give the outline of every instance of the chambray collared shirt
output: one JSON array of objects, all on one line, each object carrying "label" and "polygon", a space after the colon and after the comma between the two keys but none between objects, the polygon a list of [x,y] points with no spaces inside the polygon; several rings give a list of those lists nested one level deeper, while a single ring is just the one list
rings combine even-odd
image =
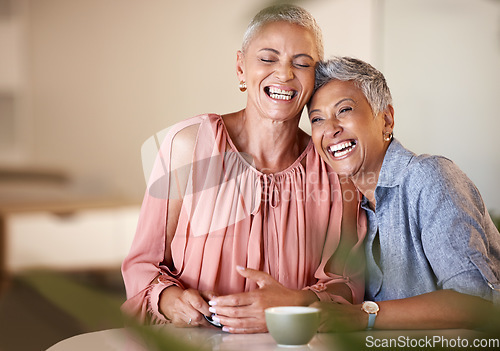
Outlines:
[{"label": "chambray collared shirt", "polygon": [[376,301],[405,298],[441,289],[450,289],[500,303],[500,235],[493,223],[478,190],[471,181],[452,161],[440,156],[416,155],[403,147],[397,140],[393,140],[386,153],[375,192],[376,212],[370,210],[366,197],[362,202],[362,207],[366,210],[368,219],[368,231],[366,239],[367,272],[366,299]]}]

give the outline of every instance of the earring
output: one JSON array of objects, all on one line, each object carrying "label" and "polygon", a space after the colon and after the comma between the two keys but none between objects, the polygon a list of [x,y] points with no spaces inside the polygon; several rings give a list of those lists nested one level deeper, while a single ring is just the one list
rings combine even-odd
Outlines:
[{"label": "earring", "polygon": [[393,137],[393,133],[391,132],[385,132],[383,135],[384,142],[385,141],[390,141]]},{"label": "earring", "polygon": [[241,92],[245,92],[247,89],[246,82],[244,81],[240,81],[239,86],[239,88]]}]

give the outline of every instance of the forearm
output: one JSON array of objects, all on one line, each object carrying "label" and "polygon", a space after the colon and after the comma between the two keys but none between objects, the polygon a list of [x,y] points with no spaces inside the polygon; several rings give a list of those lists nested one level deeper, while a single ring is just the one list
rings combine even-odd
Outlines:
[{"label": "forearm", "polygon": [[304,306],[307,306],[315,302],[319,301],[319,299],[317,295],[311,290],[308,290],[305,289],[301,290],[296,290],[295,293],[295,299],[294,297],[295,302],[290,305]]},{"label": "forearm", "polygon": [[[492,303],[477,297],[463,294],[448,290],[440,290],[433,292],[403,299],[377,302],[380,308],[375,321],[374,329],[473,329],[487,326],[496,318]],[[353,305],[322,302],[311,305],[322,309],[322,324],[319,331],[328,332],[362,330],[366,329],[368,324],[368,314],[362,310],[360,304]]]},{"label": "forearm", "polygon": [[[493,305],[488,301],[474,296],[463,294],[450,290],[441,290],[400,300],[394,300],[377,302],[380,308],[374,326],[377,329],[439,329],[456,328],[471,329],[480,327],[485,325],[491,312]],[[364,311],[360,311],[366,315],[364,319],[367,323],[368,316]]]}]

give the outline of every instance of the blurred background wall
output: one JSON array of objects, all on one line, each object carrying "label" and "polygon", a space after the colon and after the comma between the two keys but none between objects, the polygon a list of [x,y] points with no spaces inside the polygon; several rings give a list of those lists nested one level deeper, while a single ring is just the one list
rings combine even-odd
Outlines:
[{"label": "blurred background wall", "polygon": [[[239,92],[235,70],[236,52],[240,47],[242,35],[250,18],[270,1],[222,0],[147,0],[0,0],[0,79],[0,168],[52,168],[66,172],[81,193],[98,193],[129,200],[139,206],[145,186],[140,151],[142,143],[156,132],[180,120],[205,112],[226,113],[245,107],[245,95]],[[324,33],[327,58],[332,55],[350,55],[369,61],[385,73],[394,97],[396,116],[396,136],[408,147],[418,153],[442,154],[454,160],[478,186],[490,211],[500,211],[500,190],[498,183],[500,172],[500,117],[500,2],[492,0],[297,0],[316,17]],[[134,231],[132,227],[125,242],[122,246],[127,248]],[[309,131],[308,121],[303,118],[302,126]],[[46,247],[53,245],[47,236],[44,241]]]},{"label": "blurred background wall", "polygon": [[[11,72],[7,83],[22,100],[16,118],[25,121],[16,125],[22,130],[23,144],[16,149],[16,158],[4,156],[2,161],[24,165],[52,166],[66,171],[89,186],[102,186],[140,201],[144,188],[140,156],[141,143],[154,133],[182,119],[204,112],[223,113],[243,108],[246,96],[238,91],[235,70],[235,60],[244,30],[251,17],[269,1],[219,0],[204,1],[194,0],[173,1],[169,0],[14,0],[12,9],[19,20],[12,53],[17,52],[0,72]],[[409,147],[418,152],[443,154],[455,160],[477,184],[490,208],[500,210],[500,192],[497,182],[500,171],[499,149],[500,13],[500,1],[488,0],[308,0],[297,2],[311,11],[324,31],[327,55],[352,55],[369,61],[385,73],[394,96],[396,112],[396,135]]]}]

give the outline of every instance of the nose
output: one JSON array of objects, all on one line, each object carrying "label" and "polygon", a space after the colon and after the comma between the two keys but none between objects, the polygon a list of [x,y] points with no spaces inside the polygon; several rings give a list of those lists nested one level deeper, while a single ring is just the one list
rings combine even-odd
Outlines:
[{"label": "nose", "polygon": [[285,82],[293,79],[294,78],[293,67],[288,63],[282,63],[277,68],[275,72],[276,77],[282,82]]},{"label": "nose", "polygon": [[324,133],[325,137],[332,138],[334,138],[338,136],[342,133],[343,129],[341,125],[339,124],[337,119],[330,119],[326,124],[324,129]]}]

